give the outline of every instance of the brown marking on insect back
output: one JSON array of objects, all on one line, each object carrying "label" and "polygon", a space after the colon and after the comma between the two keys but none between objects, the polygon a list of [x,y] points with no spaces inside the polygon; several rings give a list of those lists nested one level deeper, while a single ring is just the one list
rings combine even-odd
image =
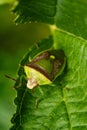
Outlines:
[{"label": "brown marking on insect back", "polygon": [[53,70],[53,77],[55,77],[55,76],[59,70],[62,64],[59,60],[55,59],[54,61]]},{"label": "brown marking on insect back", "polygon": [[29,64],[25,65],[28,66],[40,72],[41,73],[51,81],[52,80],[50,74],[48,73],[39,66],[35,64]]},{"label": "brown marking on insect back", "polygon": [[33,62],[29,63],[32,64],[39,61],[40,60],[44,59],[48,59],[49,57],[49,52],[43,52],[45,53],[41,54],[31,61]]}]

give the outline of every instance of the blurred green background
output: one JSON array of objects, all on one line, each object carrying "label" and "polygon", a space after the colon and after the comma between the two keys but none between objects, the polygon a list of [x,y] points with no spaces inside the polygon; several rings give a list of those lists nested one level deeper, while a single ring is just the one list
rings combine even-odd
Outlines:
[{"label": "blurred green background", "polygon": [[[34,23],[31,24],[17,25],[13,22],[15,15],[11,13],[11,5],[7,4],[1,4],[2,3],[3,3],[7,0],[1,0],[0,2],[1,6],[0,4],[0,130],[7,130],[11,127],[11,123],[10,120],[13,114],[15,113],[16,107],[14,103],[14,99],[16,96],[16,92],[13,87],[14,85],[14,81],[11,80],[6,78],[4,75],[9,75],[15,78],[17,77],[17,71],[19,63],[23,56],[27,53],[30,46],[39,40],[43,38],[48,36],[50,31],[47,25]],[[8,0],[11,1],[13,0]]]}]

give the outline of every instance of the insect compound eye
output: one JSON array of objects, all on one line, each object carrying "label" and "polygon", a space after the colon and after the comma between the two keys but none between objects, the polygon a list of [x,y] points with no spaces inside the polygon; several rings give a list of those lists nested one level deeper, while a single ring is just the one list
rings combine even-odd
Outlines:
[{"label": "insect compound eye", "polygon": [[55,79],[61,74],[62,74],[63,71],[65,67],[66,59],[64,52],[61,50],[50,50],[43,52],[38,55],[30,62],[26,65],[24,67],[25,72],[28,80],[27,85],[28,88],[31,89],[32,89],[38,85],[43,85],[52,83],[54,80]]}]

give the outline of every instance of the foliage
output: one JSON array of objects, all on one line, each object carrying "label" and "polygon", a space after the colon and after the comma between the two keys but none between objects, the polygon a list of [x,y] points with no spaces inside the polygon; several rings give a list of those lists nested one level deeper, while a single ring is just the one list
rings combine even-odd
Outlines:
[{"label": "foliage", "polygon": [[[62,0],[43,0],[45,1],[39,0],[34,0],[30,1],[26,0],[20,0],[17,6],[15,7],[14,12],[18,13],[17,14],[17,17],[16,22],[20,23],[31,22],[42,22],[47,24],[50,28],[51,32],[51,37],[50,35],[48,39],[45,39],[38,43],[39,48],[38,48],[34,45],[30,48],[28,53],[24,58],[20,64],[21,64],[18,72],[18,79],[15,85],[15,86],[17,93],[17,98],[15,99],[15,103],[17,106],[17,110],[15,114],[12,119],[13,126],[11,129],[25,130],[27,129],[32,130],[36,129],[41,130],[60,130],[58,129],[67,130],[86,130],[87,128],[87,40],[86,42],[87,34],[87,7],[86,9],[87,4],[86,0],[76,0],[78,1],[72,0],[66,0],[68,1]],[[26,81],[24,77],[25,73],[24,72],[23,65],[24,65],[29,62],[29,59],[32,58],[40,52],[48,49],[62,49],[64,52],[66,56],[67,60],[67,65],[64,73],[59,77],[50,85],[39,86],[35,88],[34,93],[26,87]]]}]

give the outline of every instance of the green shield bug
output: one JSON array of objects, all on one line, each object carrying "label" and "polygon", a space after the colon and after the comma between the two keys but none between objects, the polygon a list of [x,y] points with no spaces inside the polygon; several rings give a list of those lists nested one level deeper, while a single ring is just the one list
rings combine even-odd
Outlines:
[{"label": "green shield bug", "polygon": [[66,62],[66,58],[64,52],[61,50],[50,50],[43,52],[38,55],[28,64],[24,66],[25,73],[27,77],[27,86],[29,89],[33,89],[35,87],[39,85],[51,84],[59,75],[61,75],[65,67]]}]

